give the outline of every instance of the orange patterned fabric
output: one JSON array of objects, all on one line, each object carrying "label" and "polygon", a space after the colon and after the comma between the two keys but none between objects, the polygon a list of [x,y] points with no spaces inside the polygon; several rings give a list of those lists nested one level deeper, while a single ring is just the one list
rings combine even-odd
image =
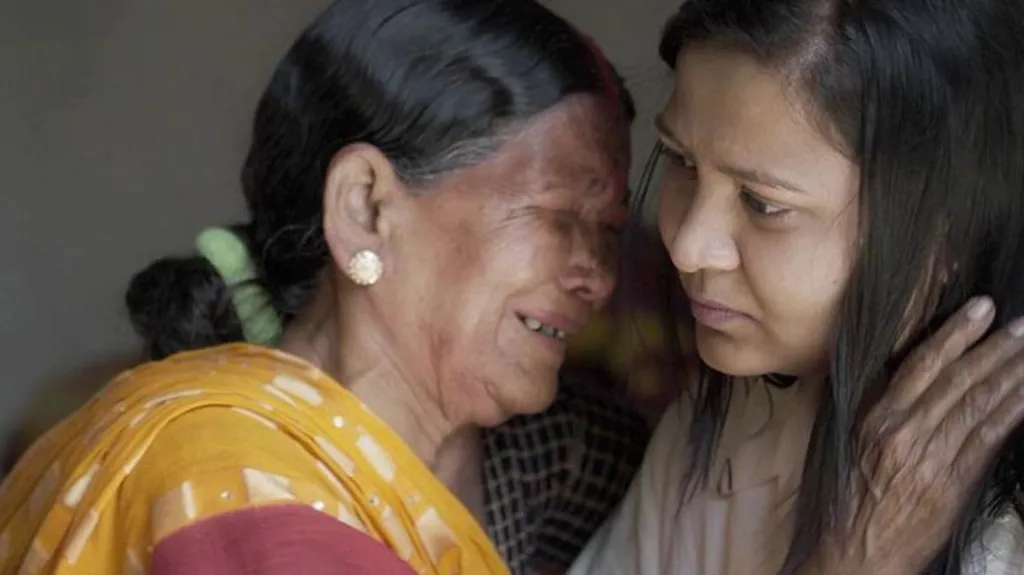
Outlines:
[{"label": "orange patterned fabric", "polygon": [[256,506],[303,503],[384,543],[417,572],[438,575],[472,574],[507,575],[508,569],[478,523],[392,430],[340,385],[310,365],[284,353],[248,345],[231,345],[180,355],[127,372],[34,445],[5,483],[0,498],[0,574],[146,573],[154,546],[164,539],[207,518]]}]

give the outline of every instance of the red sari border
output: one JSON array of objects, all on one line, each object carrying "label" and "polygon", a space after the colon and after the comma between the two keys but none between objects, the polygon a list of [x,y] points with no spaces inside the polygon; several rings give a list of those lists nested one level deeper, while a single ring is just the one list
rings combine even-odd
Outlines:
[{"label": "red sari border", "polygon": [[177,531],[161,541],[154,547],[149,574],[154,575],[384,575],[415,575],[414,571],[383,544],[330,516],[304,505],[282,504],[249,508],[211,517]]}]

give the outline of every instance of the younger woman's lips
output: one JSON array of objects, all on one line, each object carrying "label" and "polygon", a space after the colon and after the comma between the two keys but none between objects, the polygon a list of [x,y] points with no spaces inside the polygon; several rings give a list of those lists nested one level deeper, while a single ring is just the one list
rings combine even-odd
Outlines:
[{"label": "younger woman's lips", "polygon": [[740,320],[746,319],[748,316],[742,313],[732,309],[712,303],[698,300],[691,300],[691,312],[697,322],[712,328],[721,328]]}]

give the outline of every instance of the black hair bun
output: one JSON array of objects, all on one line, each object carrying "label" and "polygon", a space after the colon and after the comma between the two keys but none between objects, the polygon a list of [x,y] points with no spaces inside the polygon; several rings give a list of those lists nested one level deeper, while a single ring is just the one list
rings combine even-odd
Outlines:
[{"label": "black hair bun", "polygon": [[229,289],[211,264],[202,257],[186,258],[164,258],[156,261],[132,278],[125,297],[131,323],[144,342],[146,352],[150,359],[159,359],[184,351],[244,340],[240,322],[233,308]]}]

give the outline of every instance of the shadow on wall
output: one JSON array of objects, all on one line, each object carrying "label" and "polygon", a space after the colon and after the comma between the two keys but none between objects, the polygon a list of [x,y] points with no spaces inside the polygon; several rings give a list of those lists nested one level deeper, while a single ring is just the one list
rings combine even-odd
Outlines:
[{"label": "shadow on wall", "polygon": [[51,428],[83,405],[97,392],[120,373],[141,363],[141,354],[122,354],[96,360],[43,381],[39,387],[40,391],[33,398],[2,445],[2,458],[0,462],[0,478],[6,475],[34,441]]}]

